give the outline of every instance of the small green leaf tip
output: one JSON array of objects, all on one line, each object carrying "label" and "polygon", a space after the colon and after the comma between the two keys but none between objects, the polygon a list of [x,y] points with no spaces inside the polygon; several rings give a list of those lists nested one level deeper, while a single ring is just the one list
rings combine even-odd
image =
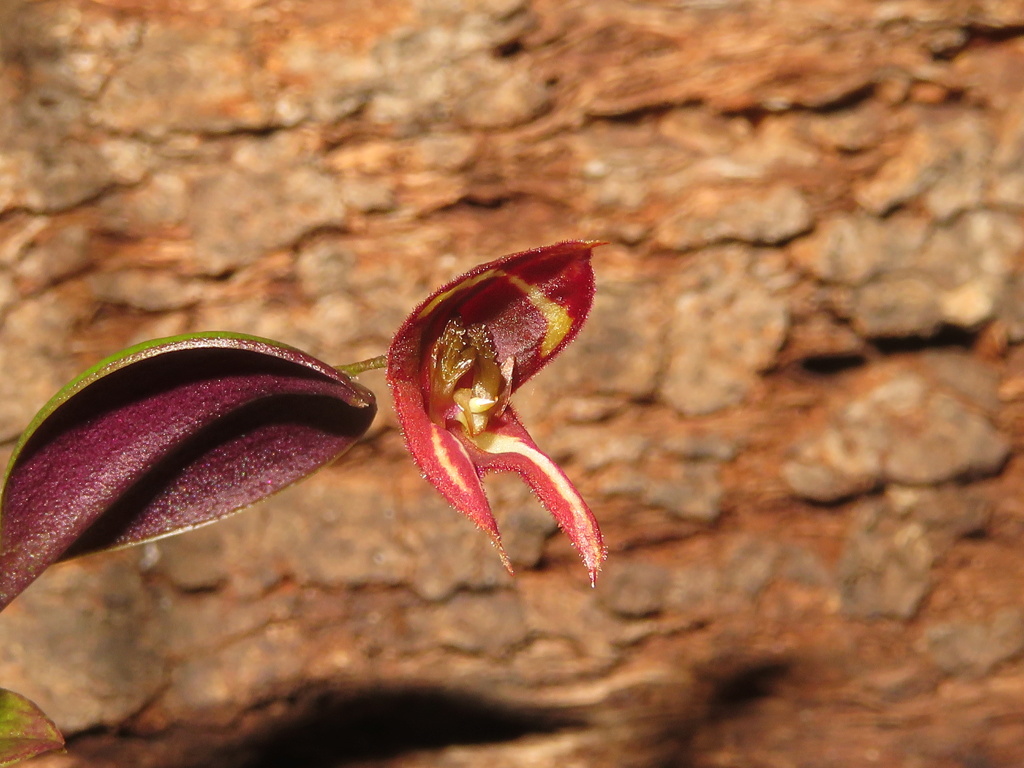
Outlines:
[{"label": "small green leaf tip", "polygon": [[51,751],[62,749],[65,741],[56,726],[37,706],[23,696],[8,690],[0,689],[0,767],[9,766]]}]

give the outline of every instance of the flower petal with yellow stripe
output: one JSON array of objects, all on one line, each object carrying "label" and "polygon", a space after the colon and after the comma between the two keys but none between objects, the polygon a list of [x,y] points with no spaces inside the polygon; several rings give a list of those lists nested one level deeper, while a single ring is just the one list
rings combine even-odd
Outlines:
[{"label": "flower petal with yellow stripe", "polygon": [[576,337],[592,306],[595,285],[590,256],[597,242],[569,241],[510,255],[479,266],[437,290],[416,309],[397,332],[387,354],[387,376],[407,446],[426,477],[450,503],[491,536],[507,568],[509,563],[500,543],[499,530],[480,480],[486,472],[513,471],[522,477],[577,547],[593,580],[606,553],[594,515],[562,469],[537,447],[509,404],[509,397]]}]

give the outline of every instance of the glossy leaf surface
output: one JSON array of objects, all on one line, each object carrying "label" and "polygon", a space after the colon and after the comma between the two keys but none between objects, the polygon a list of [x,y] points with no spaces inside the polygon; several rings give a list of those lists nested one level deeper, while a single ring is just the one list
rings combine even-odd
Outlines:
[{"label": "glossy leaf surface", "polygon": [[98,364],[68,385],[42,409],[14,449],[0,503],[0,607],[6,605],[48,566],[61,558],[143,542],[212,522],[278,491],[341,455],[367,430],[377,410],[373,394],[332,367],[296,349],[271,341],[237,334],[209,333],[153,341],[127,350]]}]

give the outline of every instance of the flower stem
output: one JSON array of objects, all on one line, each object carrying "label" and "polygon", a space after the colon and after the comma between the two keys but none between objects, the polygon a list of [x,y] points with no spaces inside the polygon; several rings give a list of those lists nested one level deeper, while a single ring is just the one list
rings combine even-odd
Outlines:
[{"label": "flower stem", "polygon": [[349,376],[355,376],[368,370],[374,370],[386,367],[387,361],[386,355],[379,355],[379,356],[365,360],[345,365],[335,366],[335,369]]}]

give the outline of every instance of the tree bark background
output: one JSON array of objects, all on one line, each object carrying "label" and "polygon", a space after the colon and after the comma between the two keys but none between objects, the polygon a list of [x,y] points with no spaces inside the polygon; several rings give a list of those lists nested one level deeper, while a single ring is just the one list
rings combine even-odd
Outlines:
[{"label": "tree bark background", "polygon": [[134,341],[194,330],[234,330],[280,339],[340,365],[380,353],[404,316],[433,287],[482,260],[566,238],[597,238],[598,303],[580,340],[518,400],[525,421],[590,499],[607,535],[611,556],[595,590],[571,549],[518,481],[499,477],[490,486],[518,576],[507,578],[485,537],[443,503],[406,458],[379,373],[362,377],[382,398],[382,414],[369,439],[337,466],[228,522],[142,548],[56,566],[0,617],[0,684],[33,697],[72,737],[68,756],[42,758],[44,766],[240,766],[924,766],[998,768],[1024,764],[1024,462],[1024,8],[1015,0],[692,1],[674,0],[0,0],[0,437],[9,446],[42,403],[79,369]]}]

